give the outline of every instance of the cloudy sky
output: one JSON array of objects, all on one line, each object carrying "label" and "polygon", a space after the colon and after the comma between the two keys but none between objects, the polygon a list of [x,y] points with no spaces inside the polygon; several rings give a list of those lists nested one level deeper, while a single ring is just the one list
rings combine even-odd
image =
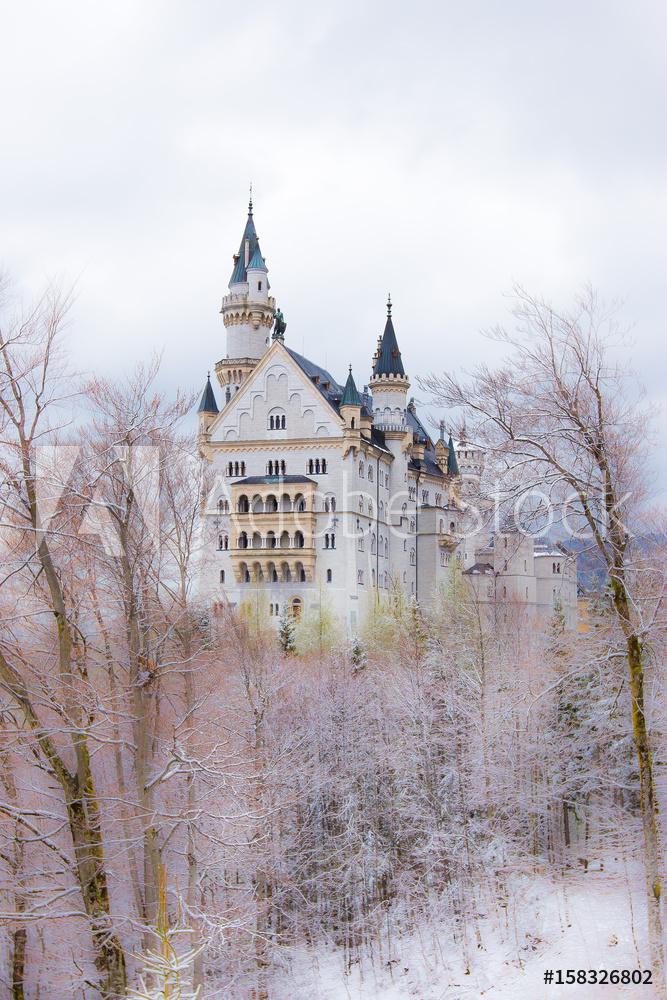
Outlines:
[{"label": "cloudy sky", "polygon": [[387,291],[392,295],[396,328],[409,374],[469,365],[490,351],[479,330],[507,317],[507,294],[514,280],[563,304],[588,280],[607,298],[623,297],[622,320],[636,323],[633,359],[655,397],[667,399],[664,274],[667,254],[666,79],[667,6],[660,0],[560,0],[559,4],[520,0],[306,2],[118,0],[113,4],[66,0],[2,0],[1,61],[4,133],[0,163],[0,259],[27,294],[56,274],[78,285],[71,338],[80,367],[117,372],[164,346],[164,384],[198,388],[225,350],[220,307],[245,221],[249,181],[253,183],[256,222],[274,293],[288,323],[288,342],[342,378],[350,362],[361,384],[368,378],[376,338],[383,329]]}]

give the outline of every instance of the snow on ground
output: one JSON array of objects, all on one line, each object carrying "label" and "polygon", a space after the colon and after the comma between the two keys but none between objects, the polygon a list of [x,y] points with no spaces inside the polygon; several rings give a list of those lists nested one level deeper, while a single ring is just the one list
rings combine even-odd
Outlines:
[{"label": "snow on ground", "polygon": [[594,997],[598,1000],[656,1000],[657,994],[649,985],[544,984],[544,970],[573,969],[644,969],[648,966],[645,891],[641,868],[635,864],[629,873],[622,861],[608,860],[602,870],[576,871],[555,882],[536,877],[524,878],[517,887],[516,912],[508,915],[502,926],[493,926],[489,918],[480,920],[483,949],[478,949],[472,929],[469,936],[470,974],[466,974],[461,955],[461,943],[454,944],[450,929],[443,925],[437,931],[425,923],[418,933],[383,950],[382,960],[356,967],[345,977],[341,956],[331,953],[301,954],[295,959],[289,980],[285,979],[275,995],[282,1000],[478,1000],[587,1000]]}]

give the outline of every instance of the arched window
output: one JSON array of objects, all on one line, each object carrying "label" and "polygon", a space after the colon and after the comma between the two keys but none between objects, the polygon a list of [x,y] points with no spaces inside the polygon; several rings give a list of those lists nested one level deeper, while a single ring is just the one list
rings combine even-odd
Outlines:
[{"label": "arched window", "polygon": [[401,508],[402,514],[403,515],[405,516],[407,513],[407,504],[404,503]]},{"label": "arched window", "polygon": [[320,473],[320,460],[316,458],[315,463],[315,473],[318,474]]},{"label": "arched window", "polygon": [[309,459],[307,463],[307,474],[313,475],[313,460]]},{"label": "arched window", "polygon": [[410,561],[410,565],[414,566],[416,563],[416,555],[415,550],[414,548],[410,550],[410,555],[409,559]]},{"label": "arched window", "polygon": [[290,602],[290,608],[292,617],[296,618],[300,617],[302,609],[302,602],[300,598],[294,597]]},{"label": "arched window", "polygon": [[327,569],[327,583],[331,583],[332,581],[332,571],[331,569]]},{"label": "arched window", "polygon": [[373,480],[373,470],[371,465],[369,463],[368,470],[368,480],[372,482]]},{"label": "arched window", "polygon": [[228,551],[229,545],[229,536],[225,535],[223,539],[223,548]]},{"label": "arched window", "polygon": [[375,534],[371,534],[371,554],[375,554],[376,550],[376,538]]},{"label": "arched window", "polygon": [[222,535],[218,535],[217,549],[222,551],[223,547],[223,537]]},{"label": "arched window", "polygon": [[302,582],[306,582],[306,574],[304,569],[303,568],[299,570],[299,581]]},{"label": "arched window", "polygon": [[364,575],[363,570],[358,570],[357,575],[357,582],[359,586],[363,586],[364,580]]},{"label": "arched window", "polygon": [[268,430],[276,430],[285,429],[286,425],[286,417],[284,411],[278,408],[274,408],[269,415],[268,420]]},{"label": "arched window", "polygon": [[304,535],[301,531],[297,531],[294,536],[295,542],[295,547],[299,548],[303,548],[305,545]]},{"label": "arched window", "polygon": [[326,474],[327,472],[327,463],[326,459],[322,459],[321,464],[321,470],[322,474]]},{"label": "arched window", "polygon": [[222,514],[227,514],[229,511],[229,501],[226,499],[220,499],[218,502],[218,512]]},{"label": "arched window", "polygon": [[355,429],[355,419],[356,418],[352,417],[350,423],[351,429]]},{"label": "arched window", "polygon": [[233,462],[230,461],[228,464],[227,470],[227,474],[230,478],[233,474]]},{"label": "arched window", "polygon": [[359,462],[358,472],[359,476],[359,477],[363,478],[364,472],[364,466],[363,462]]},{"label": "arched window", "polygon": [[410,532],[414,532],[415,530],[415,520],[416,519],[412,518],[410,520],[410,524],[409,528]]},{"label": "arched window", "polygon": [[249,503],[247,495],[240,495],[238,503],[238,513],[249,513]]},{"label": "arched window", "polygon": [[234,475],[237,476],[239,475],[239,464],[240,463],[236,462],[234,464]]},{"label": "arched window", "polygon": [[245,462],[241,462],[240,464],[241,472],[241,476],[245,476],[246,470]]},{"label": "arched window", "polygon": [[456,522],[452,521],[450,523],[450,532],[453,533],[455,532],[455,523]]},{"label": "arched window", "polygon": [[219,580],[220,584],[225,582],[225,572],[224,570],[220,570],[220,575]]},{"label": "arched window", "polygon": [[246,532],[242,532],[239,536],[238,541],[238,548],[244,549],[248,548],[248,538]]},{"label": "arched window", "polygon": [[364,551],[364,538],[361,534],[358,538],[358,551]]},{"label": "arched window", "polygon": [[281,470],[281,474],[284,475],[286,471],[286,464],[284,460],[280,463]]}]

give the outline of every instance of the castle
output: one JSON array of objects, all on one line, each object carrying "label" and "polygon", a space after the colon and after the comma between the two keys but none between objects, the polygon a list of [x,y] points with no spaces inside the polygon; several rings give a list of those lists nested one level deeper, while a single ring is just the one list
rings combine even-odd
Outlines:
[{"label": "castle", "polygon": [[483,603],[512,602],[529,610],[552,611],[556,600],[571,628],[576,620],[576,567],[559,551],[515,532],[470,532],[466,489],[480,481],[485,455],[474,445],[443,434],[434,443],[415,411],[388,301],[385,325],[374,355],[370,380],[360,393],[350,370],[344,384],[286,344],[284,319],[270,292],[267,267],[259,244],[250,200],[248,216],[221,311],[226,330],[227,356],[215,364],[215,375],[223,393],[220,407],[209,375],[198,409],[198,449],[218,473],[215,495],[204,516],[211,552],[203,567],[205,591],[210,602],[239,606],[261,592],[267,616],[276,623],[285,610],[295,614],[322,601],[351,632],[357,627],[365,598],[386,598],[398,589],[426,605],[453,568],[461,568]]}]

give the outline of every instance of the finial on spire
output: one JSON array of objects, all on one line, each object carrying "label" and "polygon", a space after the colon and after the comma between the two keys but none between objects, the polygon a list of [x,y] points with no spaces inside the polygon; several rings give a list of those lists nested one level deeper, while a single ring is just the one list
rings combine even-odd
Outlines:
[{"label": "finial on spire", "polygon": [[387,314],[389,319],[391,316],[391,312],[392,308],[391,297],[389,293],[388,295],[387,308]]},{"label": "finial on spire", "polygon": [[351,375],[352,371],[352,366],[350,363],[349,368],[349,372]]},{"label": "finial on spire", "polygon": [[249,204],[248,210],[248,214],[251,215],[253,214],[252,193],[252,182],[250,182]]}]

